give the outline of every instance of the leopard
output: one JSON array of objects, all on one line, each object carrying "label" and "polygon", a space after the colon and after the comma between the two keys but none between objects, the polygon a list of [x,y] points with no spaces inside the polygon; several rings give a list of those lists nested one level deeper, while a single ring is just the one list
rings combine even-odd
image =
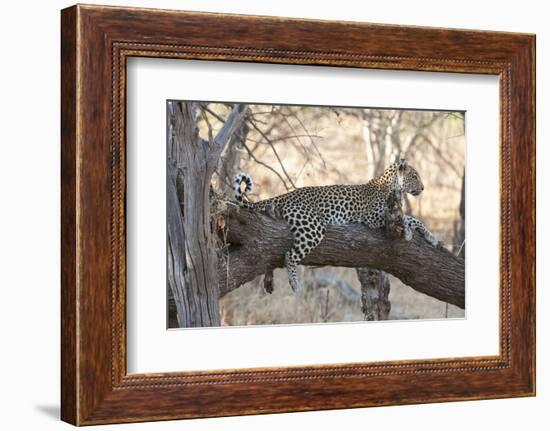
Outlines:
[{"label": "leopard", "polygon": [[[255,202],[249,201],[247,194],[255,190],[252,178],[244,172],[238,172],[233,178],[232,188],[238,205],[251,210],[276,214],[284,219],[290,228],[293,236],[293,245],[285,254],[285,263],[290,286],[295,293],[302,289],[297,277],[297,267],[311,251],[319,245],[325,236],[327,226],[354,223],[362,223],[372,229],[381,228],[385,226],[388,197],[393,193],[397,192],[402,200],[406,193],[417,197],[423,192],[424,186],[419,174],[405,159],[400,158],[390,165],[378,176],[363,184],[310,186],[300,187],[281,195]],[[409,215],[404,215],[404,236],[406,240],[411,241],[413,231],[418,231],[428,243],[436,247],[438,243],[435,236],[423,222]]]}]

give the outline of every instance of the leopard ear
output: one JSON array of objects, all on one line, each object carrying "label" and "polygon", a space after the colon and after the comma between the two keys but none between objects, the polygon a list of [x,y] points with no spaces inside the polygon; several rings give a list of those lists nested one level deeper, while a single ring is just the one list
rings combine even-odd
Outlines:
[{"label": "leopard ear", "polygon": [[396,163],[398,164],[398,168],[400,171],[404,171],[405,170],[407,166],[407,162],[406,159],[402,158]]}]

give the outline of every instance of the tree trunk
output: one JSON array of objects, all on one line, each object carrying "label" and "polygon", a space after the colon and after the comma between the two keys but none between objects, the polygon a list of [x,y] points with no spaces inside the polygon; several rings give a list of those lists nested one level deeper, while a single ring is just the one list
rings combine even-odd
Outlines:
[{"label": "tree trunk", "polygon": [[356,270],[361,286],[361,308],[366,321],[384,320],[388,319],[391,307],[389,299],[390,285],[389,278],[385,272],[380,270],[365,268],[357,268]]},{"label": "tree trunk", "polygon": [[214,187],[223,194],[228,194],[233,197],[232,180],[239,170],[240,158],[243,151],[243,145],[246,141],[249,129],[245,121],[243,122],[237,131],[232,136],[225,150],[220,158],[217,169],[217,174],[218,180]]},{"label": "tree trunk", "polygon": [[[178,314],[178,322],[181,327],[204,327],[220,325],[218,278],[217,271],[219,260],[210,222],[210,187],[211,179],[221,153],[238,126],[244,121],[245,112],[243,105],[235,105],[223,126],[216,136],[209,142],[199,137],[197,125],[197,115],[198,105],[190,102],[169,102],[168,174],[167,183],[168,251],[167,282],[175,301]],[[183,203],[177,196],[184,196]]]},{"label": "tree trunk", "polygon": [[[361,286],[361,307],[365,320],[387,320],[391,306],[388,298],[390,286],[388,277],[385,272],[367,267],[356,268],[356,273]],[[374,134],[372,130],[374,125],[372,120],[372,116],[363,111],[364,119],[364,127],[368,130],[364,135],[367,146],[371,148],[374,157],[374,147],[378,147],[378,157],[375,161],[373,156],[374,168],[373,177],[377,177],[383,173],[384,168],[387,164],[386,159],[386,139],[388,136],[391,144],[390,152],[396,151],[400,155],[400,120],[403,112],[398,111],[381,126],[378,121],[378,129]],[[371,140],[371,133],[378,138]],[[399,209],[401,212],[401,205]]]},{"label": "tree trunk", "polygon": [[177,179],[177,170],[174,164],[169,161],[167,165],[167,229],[168,233],[167,238],[167,283],[176,307],[178,324],[181,327],[185,327],[190,324],[192,313],[190,309],[190,302],[186,288],[187,278],[187,268],[185,250],[185,233],[183,216],[178,198],[176,185]]}]

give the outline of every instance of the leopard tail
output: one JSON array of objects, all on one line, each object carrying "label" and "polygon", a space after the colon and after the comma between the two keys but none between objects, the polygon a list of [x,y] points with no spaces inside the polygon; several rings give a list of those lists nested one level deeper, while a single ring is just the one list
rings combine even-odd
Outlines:
[{"label": "leopard tail", "polygon": [[[248,208],[252,208],[252,203],[245,199],[245,194],[254,190],[254,185],[252,179],[247,173],[240,172],[234,176],[232,184],[235,198],[241,205]],[[242,186],[243,182],[245,185],[244,190],[242,190]]]}]

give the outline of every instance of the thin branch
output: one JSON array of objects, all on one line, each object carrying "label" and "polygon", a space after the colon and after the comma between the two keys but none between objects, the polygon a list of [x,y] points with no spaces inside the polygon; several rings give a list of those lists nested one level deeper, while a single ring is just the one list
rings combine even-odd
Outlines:
[{"label": "thin branch", "polygon": [[[289,135],[281,137],[275,138],[271,138],[271,142],[274,143],[290,140],[298,138],[308,137],[323,138],[322,136],[313,134],[311,135],[302,135],[298,134],[296,135]],[[249,138],[248,140],[255,143],[260,143],[263,141],[260,141]]]},{"label": "thin branch", "polygon": [[454,164],[449,161],[442,153],[433,143],[428,137],[424,136],[423,137],[424,142],[428,144],[433,150],[440,159],[460,178],[462,177],[462,172],[461,172],[456,168]]},{"label": "thin branch", "polygon": [[257,158],[245,143],[243,143],[243,147],[247,152],[250,158],[262,166],[274,173],[280,179],[284,186],[287,191],[291,190],[287,185],[284,179],[277,171],[267,164]]},{"label": "thin branch", "polygon": [[[318,154],[323,164],[323,167],[326,167],[326,163],[322,155],[315,144],[313,140],[309,135],[308,130],[298,117],[298,116],[291,111],[290,110],[291,114],[285,114],[280,110],[275,111],[280,115],[288,126],[293,132],[297,137],[298,133],[288,119],[288,117],[293,117],[299,123],[306,134],[309,137],[311,145],[312,145]],[[310,159],[309,154],[306,148],[302,143],[299,138],[298,141],[304,152],[308,163]]]},{"label": "thin branch", "polygon": [[273,152],[276,157],[281,168],[286,177],[294,189],[298,187],[296,185],[286,170],[282,161],[275,147],[270,139],[253,121],[249,120],[247,120],[250,125],[263,137],[270,146]]}]

